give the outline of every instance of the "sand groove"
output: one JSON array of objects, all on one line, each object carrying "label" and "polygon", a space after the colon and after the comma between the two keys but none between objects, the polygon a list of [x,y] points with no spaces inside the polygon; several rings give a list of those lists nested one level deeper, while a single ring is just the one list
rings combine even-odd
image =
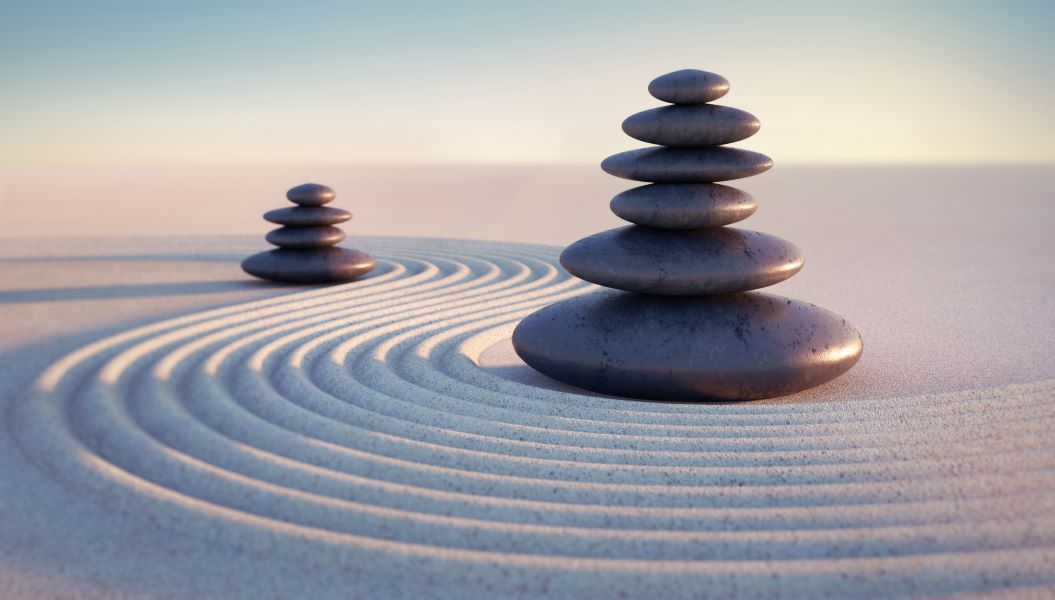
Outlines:
[{"label": "sand groove", "polygon": [[[318,562],[354,563],[397,569],[412,564],[425,577],[482,580],[499,567],[505,581],[530,587],[542,582],[632,592],[638,586],[684,592],[685,577],[721,589],[854,591],[884,593],[940,592],[995,587],[1010,579],[1025,586],[1055,583],[1055,381],[919,397],[763,404],[685,405],[634,402],[553,390],[513,381],[476,364],[484,349],[508,336],[517,320],[544,305],[591,289],[558,268],[555,248],[490,243],[389,240],[372,248],[381,266],[367,280],[207,311],[125,331],[74,350],[46,370],[13,408],[11,431],[30,458],[62,482],[95,495],[115,509],[201,538]],[[605,570],[601,582],[580,575]]]}]

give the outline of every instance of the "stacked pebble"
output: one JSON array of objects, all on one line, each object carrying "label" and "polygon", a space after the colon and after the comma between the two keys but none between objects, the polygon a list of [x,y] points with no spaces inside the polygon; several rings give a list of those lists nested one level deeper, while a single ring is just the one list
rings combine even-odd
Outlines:
[{"label": "stacked pebble", "polygon": [[241,266],[247,273],[265,279],[293,283],[325,283],[351,280],[375,269],[376,261],[364,251],[336,247],[345,237],[344,231],[334,225],[350,220],[352,216],[347,210],[324,206],[335,198],[335,190],[323,185],[309,183],[294,187],[287,192],[287,198],[297,206],[277,209],[264,213],[265,220],[282,226],[266,234],[266,240],[280,249],[255,254],[244,261]]},{"label": "stacked pebble", "polygon": [[636,113],[623,122],[623,131],[640,141],[660,145],[613,155],[602,162],[602,169],[615,176],[652,183],[620,193],[610,202],[613,213],[635,225],[595,234],[565,248],[560,263],[574,276],[621,292],[603,291],[554,304],[526,318],[515,330],[512,343],[527,364],[556,379],[591,390],[625,396],[671,400],[740,400],[777,396],[805,389],[835,378],[856,364],[863,346],[858,332],[839,317],[816,306],[752,291],[791,278],[805,264],[801,252],[791,243],[767,234],[725,226],[753,215],[757,206],[749,193],[714,182],[753,176],[769,169],[773,161],[760,153],[722,146],[751,137],[760,127],[758,119],[743,110],[710,104],[727,93],[730,83],[719,75],[697,70],[682,70],[656,78],[648,87],[654,98],[673,104]]}]

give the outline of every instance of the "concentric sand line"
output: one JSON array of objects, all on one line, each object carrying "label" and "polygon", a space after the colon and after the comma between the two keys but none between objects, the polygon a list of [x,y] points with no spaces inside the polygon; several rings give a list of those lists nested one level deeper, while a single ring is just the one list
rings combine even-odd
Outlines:
[{"label": "concentric sand line", "polygon": [[349,564],[380,573],[405,571],[442,581],[480,582],[525,593],[556,587],[569,593],[683,594],[699,585],[725,591],[907,594],[1055,585],[1055,380],[992,389],[878,400],[718,405],[645,403],[543,388],[512,381],[477,366],[483,350],[508,337],[518,320],[542,306],[593,288],[559,269],[555,249],[494,243],[391,240],[372,246],[380,267],[365,280],[168,319],[95,341],[54,362],[12,407],[11,432],[29,457],[56,478],[134,516],[205,539],[318,563]]}]

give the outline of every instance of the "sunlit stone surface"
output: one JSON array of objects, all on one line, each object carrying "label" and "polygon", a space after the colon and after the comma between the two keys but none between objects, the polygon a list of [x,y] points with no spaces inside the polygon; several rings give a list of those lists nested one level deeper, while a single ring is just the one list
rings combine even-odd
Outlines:
[{"label": "sunlit stone surface", "polygon": [[662,101],[677,104],[700,104],[710,102],[723,96],[730,90],[730,85],[727,79],[717,74],[695,69],[683,69],[656,78],[648,85],[648,91],[656,98]]},{"label": "sunlit stone surface", "polygon": [[241,264],[244,271],[259,278],[290,283],[327,283],[354,279],[367,273],[375,268],[376,260],[364,251],[335,247],[328,247],[308,250],[282,248],[252,255]]},{"label": "sunlit stone surface", "polygon": [[667,297],[605,290],[559,302],[532,314],[519,325],[515,338],[517,352],[523,360],[546,375],[572,385],[614,395],[670,401],[747,400],[794,393],[830,380],[850,369],[861,356],[862,342],[858,332],[839,316],[811,304],[757,292],[737,294],[687,297]]},{"label": "sunlit stone surface", "polygon": [[265,239],[281,249],[256,254],[243,261],[242,268],[248,274],[265,279],[290,283],[327,283],[351,280],[370,272],[376,265],[376,261],[364,251],[333,247],[345,238],[344,231],[332,225],[349,220],[352,213],[339,209],[321,206],[335,199],[335,190],[323,185],[311,183],[297,186],[287,191],[287,198],[299,206],[269,211],[264,216],[265,220],[285,225],[269,232]]},{"label": "sunlit stone surface", "polygon": [[753,231],[723,227],[752,215],[756,207],[752,196],[715,182],[757,175],[773,166],[770,158],[758,153],[719,145],[747,138],[759,129],[759,120],[741,110],[704,104],[725,94],[729,86],[722,76],[695,70],[682,70],[659,77],[648,86],[654,97],[677,105],[640,112],[623,121],[624,131],[636,139],[665,145],[622,152],[603,160],[602,169],[615,176],[654,183],[618,194],[610,203],[613,213],[637,225],[601,232],[569,245],[559,259],[571,275],[621,292],[605,291],[556,303],[523,319],[511,338],[516,353],[533,369],[567,384],[612,395],[675,401],[748,400],[789,394],[818,385],[841,375],[856,363],[864,347],[859,333],[841,317],[813,305],[750,291],[786,280],[801,269],[805,260],[796,246],[777,237]]},{"label": "sunlit stone surface", "polygon": [[316,248],[336,245],[346,237],[341,229],[332,226],[302,227],[287,226],[272,230],[265,236],[268,242],[283,248],[296,248],[300,249],[311,248]]},{"label": "sunlit stone surface", "polygon": [[302,206],[296,206],[271,210],[264,214],[264,220],[277,224],[298,227],[334,225],[348,221],[352,218],[352,214],[346,210],[323,206],[314,207]]},{"label": "sunlit stone surface", "polygon": [[336,195],[333,189],[324,185],[312,183],[306,183],[291,188],[287,193],[287,199],[296,204],[303,206],[320,206],[333,201]]},{"label": "sunlit stone surface", "polygon": [[699,183],[723,181],[743,178],[759,174],[772,167],[772,159],[759,153],[733,148],[719,147],[677,148],[653,147],[623,152],[609,157],[602,162],[602,168],[605,172],[622,178],[650,182],[677,183]]},{"label": "sunlit stone surface", "polygon": [[606,287],[649,294],[674,295],[720,294],[747,291],[775,284],[792,276],[802,268],[804,260],[800,250],[791,243],[771,235],[743,229],[723,228],[671,231],[639,226],[629,226],[599,233],[580,240],[567,247],[561,255],[561,265],[575,276]]},{"label": "sunlit stone surface", "polygon": [[623,121],[622,128],[627,135],[647,143],[678,147],[693,147],[725,144],[747,139],[760,129],[760,121],[751,114],[736,108],[703,104],[699,105],[669,106],[651,109],[634,114]]},{"label": "sunlit stone surface", "polygon": [[758,207],[752,195],[736,188],[714,183],[692,184],[666,184],[658,183],[636,187],[616,195],[609,204],[612,212],[624,220],[641,225],[665,229],[696,229],[722,226],[741,221],[751,216]]}]

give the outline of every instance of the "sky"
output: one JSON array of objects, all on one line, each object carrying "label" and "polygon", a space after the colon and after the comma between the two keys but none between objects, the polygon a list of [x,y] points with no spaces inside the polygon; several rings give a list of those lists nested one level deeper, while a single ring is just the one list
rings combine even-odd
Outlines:
[{"label": "sky", "polygon": [[388,2],[231,0],[0,0],[0,167],[219,164],[597,163],[609,154],[643,145],[623,135],[619,125],[627,115],[661,104],[646,93],[649,80],[663,73],[689,67],[717,72],[731,80],[731,93],[717,102],[748,110],[762,121],[760,134],[737,144],[791,163],[891,162],[900,163],[1055,163],[1055,1],[737,1],[456,1]]}]

